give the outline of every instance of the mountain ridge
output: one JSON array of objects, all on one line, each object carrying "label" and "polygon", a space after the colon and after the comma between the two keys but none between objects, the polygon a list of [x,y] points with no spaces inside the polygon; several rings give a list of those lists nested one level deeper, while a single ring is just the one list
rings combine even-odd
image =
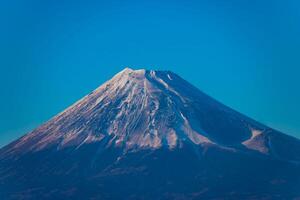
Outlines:
[{"label": "mountain ridge", "polygon": [[[84,99],[94,93],[100,92],[98,91],[104,88],[102,87],[106,87],[111,84],[112,84],[117,81],[123,83],[130,80],[130,78],[131,78],[129,74],[133,74],[138,76],[142,76],[144,80],[144,87],[145,88],[149,87],[151,91],[151,89],[155,88],[153,86],[149,86],[149,83],[145,81],[147,78],[146,74],[156,78],[157,81],[161,84],[160,87],[162,86],[166,88],[169,91],[173,93],[179,97],[180,99],[184,101],[182,97],[174,90],[163,80],[160,78],[155,77],[155,73],[165,73],[168,79],[172,80],[171,76],[179,76],[169,71],[158,71],[141,69],[139,70],[134,70],[130,68],[126,68],[120,72],[116,75],[110,80],[106,82],[91,93],[80,100],[62,112],[56,116],[55,115],[54,119],[57,118],[67,112],[75,106],[76,106],[86,100]],[[179,113],[181,117],[185,122],[186,123],[188,123],[186,118],[181,112]],[[96,104],[98,104],[104,97],[98,97],[96,101]],[[202,139],[206,140],[208,143],[209,139],[203,137]],[[208,97],[206,98],[210,98],[212,97]],[[191,132],[194,130],[190,130]]]},{"label": "mountain ridge", "polygon": [[[53,197],[73,199],[77,194],[82,198],[120,199],[125,197],[129,199],[177,199],[222,198],[237,199],[241,198],[274,199],[276,195],[283,198],[298,197],[300,194],[297,189],[300,184],[300,141],[264,125],[226,106],[207,95],[171,71],[137,70],[126,68],[111,79],[36,129],[10,144],[0,150],[0,196],[11,197],[17,194],[21,199],[27,195],[29,199]],[[116,183],[124,183],[124,190],[119,187],[117,195],[112,189]]]}]

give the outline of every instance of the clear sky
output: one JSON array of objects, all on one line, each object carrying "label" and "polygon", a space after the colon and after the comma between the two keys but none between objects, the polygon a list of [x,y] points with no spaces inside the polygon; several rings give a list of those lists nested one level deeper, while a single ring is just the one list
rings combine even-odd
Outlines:
[{"label": "clear sky", "polygon": [[180,75],[203,91],[227,105],[271,127],[300,138],[300,3],[296,0],[208,0],[137,1],[64,0],[10,0],[0,2],[0,87],[1,91],[0,106],[0,146],[4,145],[36,127],[91,91],[125,67],[170,70]]}]

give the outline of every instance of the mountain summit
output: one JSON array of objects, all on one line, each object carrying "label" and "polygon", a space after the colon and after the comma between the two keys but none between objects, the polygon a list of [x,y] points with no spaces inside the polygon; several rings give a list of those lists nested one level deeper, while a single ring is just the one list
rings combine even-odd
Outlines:
[{"label": "mountain summit", "polygon": [[0,196],[9,199],[64,199],[68,198],[95,199],[213,199],[219,198],[236,199],[254,199],[293,198],[299,196],[300,176],[300,141],[270,128],[237,112],[208,96],[171,71],[137,70],[126,68],[111,79],[64,111],[38,128],[0,150]]}]

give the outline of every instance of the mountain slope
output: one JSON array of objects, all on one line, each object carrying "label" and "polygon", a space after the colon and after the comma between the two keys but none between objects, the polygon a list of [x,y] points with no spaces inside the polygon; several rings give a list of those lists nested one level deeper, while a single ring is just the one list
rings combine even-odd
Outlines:
[{"label": "mountain slope", "polygon": [[290,198],[300,196],[298,189],[300,185],[300,141],[263,125],[227,107],[208,96],[175,74],[169,71],[135,70],[126,68],[94,91],[40,127],[0,150],[0,196],[12,199],[54,199],[77,198],[116,199],[126,198],[139,199],[199,199],[228,198],[232,199],[249,198],[265,199],[272,198]]}]

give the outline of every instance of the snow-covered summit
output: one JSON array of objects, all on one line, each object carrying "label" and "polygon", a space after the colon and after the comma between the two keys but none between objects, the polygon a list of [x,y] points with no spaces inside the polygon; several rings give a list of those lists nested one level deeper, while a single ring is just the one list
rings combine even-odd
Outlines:
[{"label": "snow-covered summit", "polygon": [[169,71],[160,71],[140,69],[136,70],[125,68],[111,79],[64,111],[43,125],[10,145],[9,151],[37,151],[54,147],[58,150],[70,147],[77,149],[86,144],[97,143],[101,144],[103,148],[112,147],[121,148],[125,150],[151,149],[166,148],[170,149],[179,148],[185,144],[190,145],[214,145],[224,148],[237,148],[244,147],[265,153],[269,153],[268,148],[262,138],[266,138],[265,134],[269,128],[236,112],[213,99],[202,92],[174,73]]},{"label": "snow-covered summit", "polygon": [[0,196],[4,199],[58,199],[226,199],[291,199],[299,197],[300,173],[300,141],[263,125],[231,109],[208,96],[171,71],[137,70],[126,68],[95,90],[37,129],[12,143],[0,149]]}]

